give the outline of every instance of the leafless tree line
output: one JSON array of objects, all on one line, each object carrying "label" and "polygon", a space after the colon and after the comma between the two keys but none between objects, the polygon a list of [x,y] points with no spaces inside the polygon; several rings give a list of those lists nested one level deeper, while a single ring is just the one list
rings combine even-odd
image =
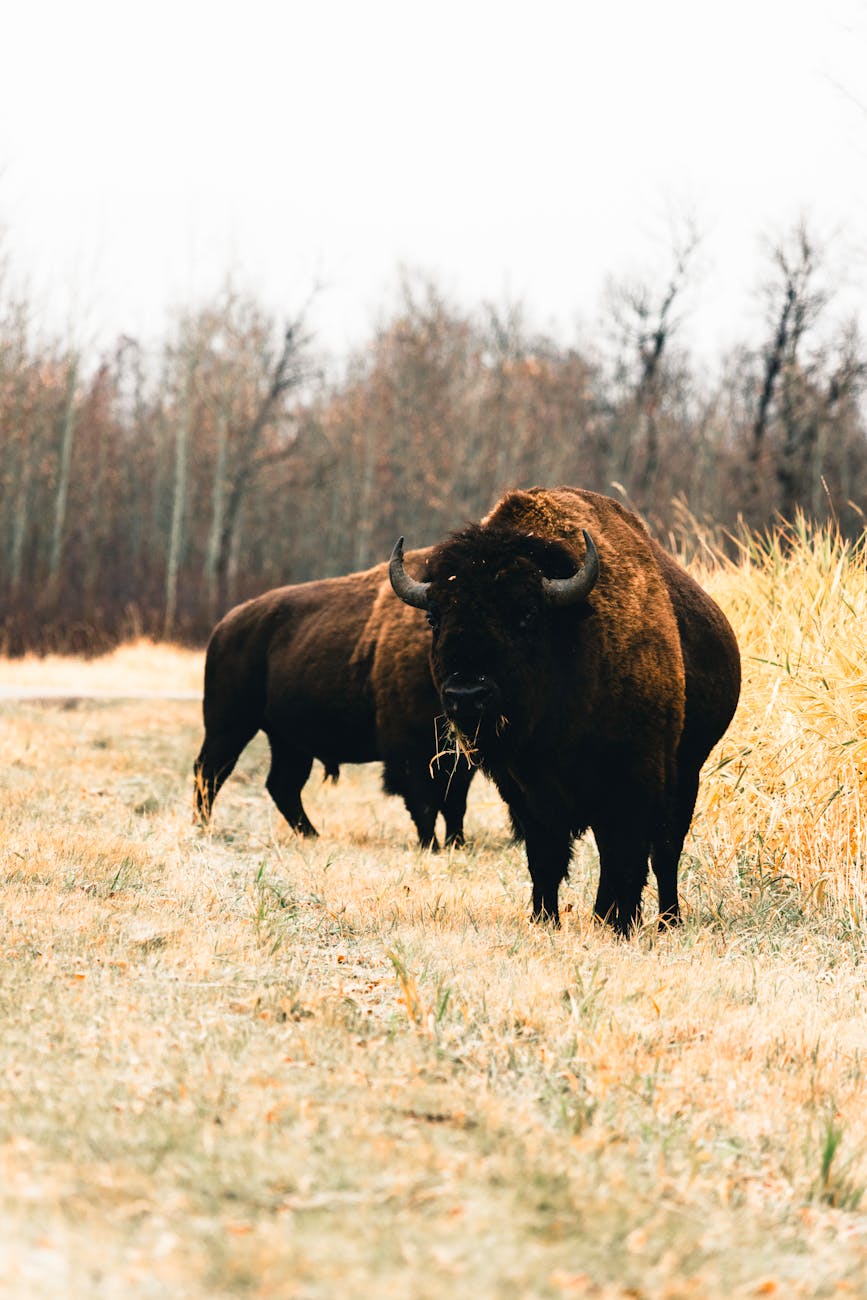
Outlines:
[{"label": "leafless tree line", "polygon": [[320,372],[301,316],[277,323],[257,302],[228,289],[211,304],[178,318],[156,354],[126,337],[96,365],[76,349],[35,343],[26,305],[0,287],[0,650],[96,650],[139,632],[200,641],[228,606],[270,586],[363,568],[386,557],[398,533],[421,545],[482,514],[509,486],[566,482],[626,496],[662,534],[689,512],[717,529],[770,525],[781,515],[835,516],[846,533],[861,532],[867,500],[867,430],[863,406],[867,351],[853,323],[836,319],[820,251],[802,226],[769,251],[765,345],[734,349],[711,380],[699,373],[685,346],[682,302],[695,244],[684,243],[657,292],[650,283],[614,286],[609,303],[614,347],[566,346],[529,329],[519,307],[460,310],[427,281],[406,279],[396,309],[336,381]]}]

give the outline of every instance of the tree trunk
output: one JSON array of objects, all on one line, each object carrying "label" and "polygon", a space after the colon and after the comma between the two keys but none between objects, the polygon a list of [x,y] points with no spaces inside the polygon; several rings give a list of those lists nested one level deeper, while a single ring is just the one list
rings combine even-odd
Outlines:
[{"label": "tree trunk", "polygon": [[175,452],[173,501],[170,541],[166,572],[165,605],[163,636],[168,640],[174,632],[177,613],[177,590],[183,535],[184,511],[187,488],[190,430],[192,419],[192,392],[195,363],[191,358],[188,363],[182,412],[176,435]]},{"label": "tree trunk", "polygon": [[[9,576],[11,597],[16,597],[22,584],[24,548],[27,534],[33,467],[33,456],[34,430],[27,429],[19,439],[20,453],[18,468],[18,480],[15,493],[15,501],[11,524],[10,569]],[[19,427],[23,425],[23,403],[19,402],[14,416]]]},{"label": "tree trunk", "polygon": [[255,459],[262,436],[282,395],[299,383],[297,323],[286,328],[281,354],[274,367],[267,390],[263,396],[253,420],[238,441],[234,472],[227,496],[219,534],[215,567],[217,605],[220,613],[228,608],[230,571],[235,533],[244,499],[251,480],[260,468]]},{"label": "tree trunk", "polygon": [[54,586],[59,578],[62,557],[75,422],[75,393],[78,365],[78,359],[74,354],[69,361],[66,400],[61,437],[57,488],[55,497],[52,539],[49,563],[49,585]]},{"label": "tree trunk", "polygon": [[218,562],[220,551],[220,541],[225,515],[225,481],[228,423],[226,412],[222,410],[218,413],[217,440],[212,498],[211,521],[206,558],[205,569],[207,610],[209,620],[212,624],[223,611],[219,605]]}]

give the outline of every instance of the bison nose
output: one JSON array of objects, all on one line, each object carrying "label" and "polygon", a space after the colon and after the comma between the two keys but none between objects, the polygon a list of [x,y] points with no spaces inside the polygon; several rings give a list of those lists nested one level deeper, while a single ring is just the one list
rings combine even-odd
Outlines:
[{"label": "bison nose", "polygon": [[473,681],[460,681],[453,677],[446,680],[443,684],[441,692],[442,703],[448,716],[454,718],[473,716],[479,718],[491,711],[495,704],[498,696],[496,684],[489,679],[481,677]]}]

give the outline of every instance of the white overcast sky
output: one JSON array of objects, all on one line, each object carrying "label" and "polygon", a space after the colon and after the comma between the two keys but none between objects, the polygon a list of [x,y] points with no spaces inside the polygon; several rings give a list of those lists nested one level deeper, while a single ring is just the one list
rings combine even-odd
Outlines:
[{"label": "white overcast sky", "polygon": [[754,326],[761,243],[805,216],[832,245],[855,302],[867,294],[867,0],[728,0],[464,1],[318,0],[208,0],[11,0],[4,10],[0,51],[0,221],[15,275],[27,280],[40,323],[71,332],[85,345],[110,341],[120,331],[147,337],[164,332],[170,308],[196,302],[214,291],[229,272],[281,314],[295,310],[320,283],[312,314],[322,344],[338,354],[364,339],[393,298],[399,264],[432,273],[461,304],[522,299],[533,323],[568,338],[594,328],[606,276],[665,274],[670,218],[692,212],[704,236],[704,269],[687,332],[713,352]]}]

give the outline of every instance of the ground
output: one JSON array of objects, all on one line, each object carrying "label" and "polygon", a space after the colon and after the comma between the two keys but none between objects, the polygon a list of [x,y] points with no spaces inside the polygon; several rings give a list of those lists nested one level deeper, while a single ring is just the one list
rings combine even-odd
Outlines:
[{"label": "ground", "polygon": [[[559,934],[529,924],[529,877],[496,792],[480,778],[471,788],[467,848],[436,855],[418,850],[403,803],[381,795],[376,767],[345,768],[335,788],[315,769],[304,797],[322,838],[304,842],[286,828],[264,791],[265,746],[255,741],[218,800],[210,832],[192,827],[192,762],[201,737],[197,700],[74,699],[95,673],[86,665],[60,698],[0,702],[0,880],[3,926],[0,996],[0,1296],[357,1296],[602,1297],[826,1296],[867,1293],[865,1064],[867,1048],[861,917],[839,903],[820,906],[797,881],[726,845],[732,832],[720,818],[740,738],[712,761],[681,869],[684,928],[660,937],[652,924],[626,944],[590,919],[597,861],[591,840],[577,851]],[[158,679],[194,696],[202,662],[182,654],[159,663]],[[114,664],[95,672],[123,692],[149,688]],[[25,670],[12,664],[2,677],[10,688]]]}]

